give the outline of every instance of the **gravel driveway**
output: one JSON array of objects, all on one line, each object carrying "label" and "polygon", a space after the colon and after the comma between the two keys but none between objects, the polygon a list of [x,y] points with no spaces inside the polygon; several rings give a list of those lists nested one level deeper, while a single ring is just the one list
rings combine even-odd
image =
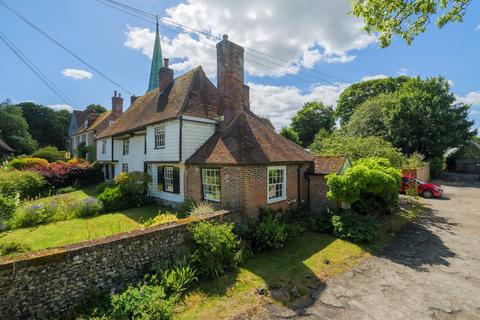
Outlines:
[{"label": "gravel driveway", "polygon": [[314,302],[309,306],[294,312],[271,306],[270,318],[311,319],[384,319],[480,319],[480,186],[444,186],[446,200],[423,200],[429,211],[403,232],[376,257],[367,260],[352,270],[330,281],[323,287],[314,292]]}]

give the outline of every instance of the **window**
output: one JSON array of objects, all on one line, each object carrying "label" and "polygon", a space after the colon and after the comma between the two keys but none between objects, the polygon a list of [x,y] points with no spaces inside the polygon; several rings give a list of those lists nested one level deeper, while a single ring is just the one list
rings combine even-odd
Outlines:
[{"label": "window", "polygon": [[123,163],[122,166],[122,172],[128,173],[129,172],[128,169],[128,163]]},{"label": "window", "polygon": [[102,149],[102,154],[106,154],[107,141],[106,140],[102,140],[102,146],[101,151]]},{"label": "window", "polygon": [[268,203],[272,203],[286,199],[286,166],[281,166],[279,167],[268,167],[268,190],[267,188]]},{"label": "window", "polygon": [[124,139],[123,142],[123,155],[128,155],[129,153],[129,139]]},{"label": "window", "polygon": [[165,126],[159,126],[154,129],[155,139],[155,148],[164,148],[165,146]]},{"label": "window", "polygon": [[174,190],[174,172],[173,167],[164,167],[164,191],[171,192],[175,191]]},{"label": "window", "polygon": [[203,199],[218,202],[220,201],[220,169],[212,169],[201,169],[202,177]]}]

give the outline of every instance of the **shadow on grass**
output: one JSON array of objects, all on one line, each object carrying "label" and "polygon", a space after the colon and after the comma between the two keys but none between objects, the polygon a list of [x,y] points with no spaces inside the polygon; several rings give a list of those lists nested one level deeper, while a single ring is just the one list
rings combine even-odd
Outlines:
[{"label": "shadow on grass", "polygon": [[158,215],[159,211],[162,207],[156,204],[151,204],[153,205],[141,206],[143,207],[138,207],[107,213],[108,214],[121,214],[136,222],[141,224],[145,222],[145,221]]}]

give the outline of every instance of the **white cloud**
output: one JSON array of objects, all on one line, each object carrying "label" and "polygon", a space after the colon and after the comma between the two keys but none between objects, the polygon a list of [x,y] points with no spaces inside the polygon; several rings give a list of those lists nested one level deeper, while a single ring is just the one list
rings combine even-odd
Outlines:
[{"label": "white cloud", "polygon": [[480,25],[478,25],[475,29],[475,30],[480,31]]},{"label": "white cloud", "polygon": [[339,96],[343,90],[349,86],[349,84],[321,85],[315,86],[307,93],[302,93],[300,89],[292,86],[277,86],[257,84],[250,82],[250,98],[252,111],[261,116],[268,117],[277,129],[290,124],[291,119],[295,114],[302,107],[305,102],[312,101],[320,101],[326,104],[332,105],[336,105]]},{"label": "white cloud", "polygon": [[408,73],[408,69],[404,68],[402,68],[397,71],[397,75],[402,76],[406,76]]},{"label": "white cloud", "polygon": [[66,69],[61,72],[65,77],[69,77],[75,79],[91,79],[93,76],[93,74],[87,71],[78,69]]},{"label": "white cloud", "polygon": [[455,83],[453,80],[447,80],[448,84],[449,84],[450,88],[454,87]]},{"label": "white cloud", "polygon": [[63,110],[68,110],[69,112],[73,112],[73,107],[69,105],[65,104],[58,104],[56,105],[48,105],[48,107],[56,111]]},{"label": "white cloud", "polygon": [[384,74],[379,74],[375,75],[367,75],[361,78],[361,81],[366,81],[370,80],[381,79],[388,78],[388,76]]},{"label": "white cloud", "polygon": [[[280,58],[289,62],[291,68],[278,69],[275,71],[250,61],[259,59],[252,56],[258,56],[258,52],[246,51],[246,71],[252,75],[262,76],[266,75],[275,76],[299,72],[299,66],[311,68],[317,63],[344,63],[352,61],[355,57],[352,52],[366,47],[377,39],[361,30],[363,22],[348,14],[352,7],[347,0],[327,0],[315,2],[307,1],[275,0],[265,0],[260,2],[255,0],[232,1],[214,0],[189,0],[167,10],[166,17],[171,20],[194,28],[207,31],[217,35],[229,34],[231,40],[245,47],[251,48]],[[201,64],[210,76],[215,75],[216,66],[215,49],[215,41],[207,40],[203,37],[193,37],[189,35],[181,34],[172,38],[162,37],[162,47],[165,57],[175,58],[181,61],[172,65],[176,70],[183,71]],[[139,50],[148,56],[152,53],[154,35],[152,31],[136,27],[128,27],[125,46]],[[263,64],[270,64],[264,61],[257,61]]]},{"label": "white cloud", "polygon": [[456,97],[458,102],[462,102],[463,103],[475,106],[480,106],[480,91],[473,91],[468,93],[464,96],[458,96]]}]

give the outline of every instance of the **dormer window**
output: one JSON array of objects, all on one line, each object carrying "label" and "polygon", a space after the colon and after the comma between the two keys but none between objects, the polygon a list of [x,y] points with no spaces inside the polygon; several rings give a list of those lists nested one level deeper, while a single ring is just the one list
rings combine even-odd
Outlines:
[{"label": "dormer window", "polygon": [[154,131],[155,141],[155,148],[157,149],[161,149],[165,148],[165,135],[166,137],[165,130],[165,126],[163,125],[161,126],[155,127]]}]

